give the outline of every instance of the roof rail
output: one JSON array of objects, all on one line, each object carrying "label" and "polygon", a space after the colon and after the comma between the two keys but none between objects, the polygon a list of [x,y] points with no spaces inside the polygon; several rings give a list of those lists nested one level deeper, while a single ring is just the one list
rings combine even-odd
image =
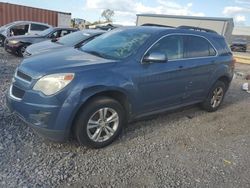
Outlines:
[{"label": "roof rail", "polygon": [[187,29],[197,31],[206,32],[210,33],[214,33],[218,34],[216,31],[209,29],[197,27],[189,26],[182,25],[184,26],[180,26],[176,28],[179,29]]},{"label": "roof rail", "polygon": [[176,28],[176,27],[165,25],[156,24],[150,23],[146,23],[141,25],[142,26],[151,26],[162,27],[175,28]]}]

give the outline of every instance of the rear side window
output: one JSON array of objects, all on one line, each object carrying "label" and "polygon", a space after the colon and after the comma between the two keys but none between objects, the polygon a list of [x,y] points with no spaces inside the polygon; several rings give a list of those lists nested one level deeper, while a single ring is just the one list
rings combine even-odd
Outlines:
[{"label": "rear side window", "polygon": [[226,38],[221,37],[218,37],[214,38],[214,39],[220,48],[219,47],[218,51],[220,55],[225,55],[232,54],[228,44],[227,43],[225,39]]},{"label": "rear side window", "polygon": [[38,24],[31,24],[31,30],[38,31],[42,31],[48,28],[47,26]]},{"label": "rear side window", "polygon": [[187,36],[186,45],[186,49],[185,58],[195,58],[202,57],[215,56],[216,54],[216,52],[214,48],[205,38],[197,36]]},{"label": "rear side window", "polygon": [[169,60],[173,60],[182,59],[183,57],[184,52],[183,49],[183,36],[179,35],[173,35],[171,36],[167,36],[162,39],[155,44],[149,51],[147,54],[154,53],[152,52],[157,52],[165,54],[168,58]]},{"label": "rear side window", "polygon": [[60,36],[61,37],[62,37],[72,32],[71,30],[62,30]]},{"label": "rear side window", "polygon": [[60,36],[61,30],[58,30],[54,32],[49,36],[52,38],[59,38]]}]

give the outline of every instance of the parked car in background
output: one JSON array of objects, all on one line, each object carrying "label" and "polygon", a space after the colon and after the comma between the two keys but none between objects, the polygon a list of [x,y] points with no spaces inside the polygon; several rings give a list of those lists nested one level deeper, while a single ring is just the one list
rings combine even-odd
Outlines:
[{"label": "parked car in background", "polygon": [[71,28],[64,28],[57,27],[53,28],[50,28],[45,30],[39,34],[33,35],[16,36],[10,37],[5,40],[4,47],[7,52],[23,57],[25,51],[28,46],[32,44],[48,40],[56,41],[61,37],[71,33],[77,31],[77,29]]},{"label": "parked car in background", "polygon": [[91,147],[98,148],[106,146],[116,139],[126,123],[143,117],[188,105],[200,103],[203,108],[211,113],[220,107],[232,79],[234,71],[234,60],[224,38],[215,32],[197,31],[190,29],[173,29],[161,27],[150,27],[126,27],[113,30],[96,38],[79,48],[69,48],[25,58],[16,71],[6,99],[8,107],[28,123],[39,133],[52,140],[62,141],[73,135],[80,143]]},{"label": "parked car in background", "polygon": [[246,52],[247,50],[248,41],[245,39],[240,38],[233,40],[231,47],[230,45],[232,51],[239,52]]},{"label": "parked car in background", "polygon": [[12,22],[8,24],[1,27],[0,28],[0,46],[4,46],[4,42],[7,37],[23,35],[32,34],[38,34],[43,31],[47,29],[52,27],[50,25],[38,22],[26,21],[15,21],[17,22]]},{"label": "parked car in background", "polygon": [[66,36],[64,36],[55,41],[51,40],[49,40],[31,45],[27,47],[25,52],[24,55],[25,57],[29,57],[30,56],[35,55],[53,50],[65,48],[63,47],[73,47],[78,48],[90,41],[96,37],[104,33],[105,33],[105,31],[96,29],[85,29],[87,30],[79,31],[75,32],[70,34]]}]

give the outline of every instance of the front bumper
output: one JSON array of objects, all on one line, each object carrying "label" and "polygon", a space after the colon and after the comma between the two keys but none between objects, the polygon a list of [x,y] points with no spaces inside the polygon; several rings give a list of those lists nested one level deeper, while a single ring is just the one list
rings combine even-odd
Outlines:
[{"label": "front bumper", "polygon": [[12,45],[14,46],[7,44],[4,45],[5,51],[6,51],[12,54],[18,55],[16,54],[18,54],[18,50],[20,46],[18,45]]},{"label": "front bumper", "polygon": [[[56,141],[64,141],[68,139],[70,135],[70,131],[63,126],[59,128],[58,125],[57,119],[60,118],[64,118],[60,115],[61,111],[61,107],[60,106],[52,105],[44,105],[36,104],[28,102],[24,102],[23,100],[18,100],[12,97],[9,90],[7,95],[6,96],[6,104],[9,110],[15,114],[19,117],[37,132],[44,137],[51,140]],[[66,118],[64,122],[67,122]]]}]

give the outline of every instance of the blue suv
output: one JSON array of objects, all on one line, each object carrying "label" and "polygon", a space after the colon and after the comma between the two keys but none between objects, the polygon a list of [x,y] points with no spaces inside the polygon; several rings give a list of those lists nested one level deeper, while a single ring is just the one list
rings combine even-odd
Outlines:
[{"label": "blue suv", "polygon": [[91,147],[98,148],[106,146],[117,138],[125,124],[139,118],[196,103],[200,103],[203,108],[209,112],[216,111],[221,104],[232,79],[234,68],[234,62],[232,54],[223,37],[212,31],[185,27],[171,28],[143,26],[139,27],[124,27],[109,32],[91,41],[79,49],[69,48],[34,56],[30,58],[24,59],[16,71],[7,96],[7,106],[38,132],[51,140],[62,141],[73,135],[80,143]]}]

